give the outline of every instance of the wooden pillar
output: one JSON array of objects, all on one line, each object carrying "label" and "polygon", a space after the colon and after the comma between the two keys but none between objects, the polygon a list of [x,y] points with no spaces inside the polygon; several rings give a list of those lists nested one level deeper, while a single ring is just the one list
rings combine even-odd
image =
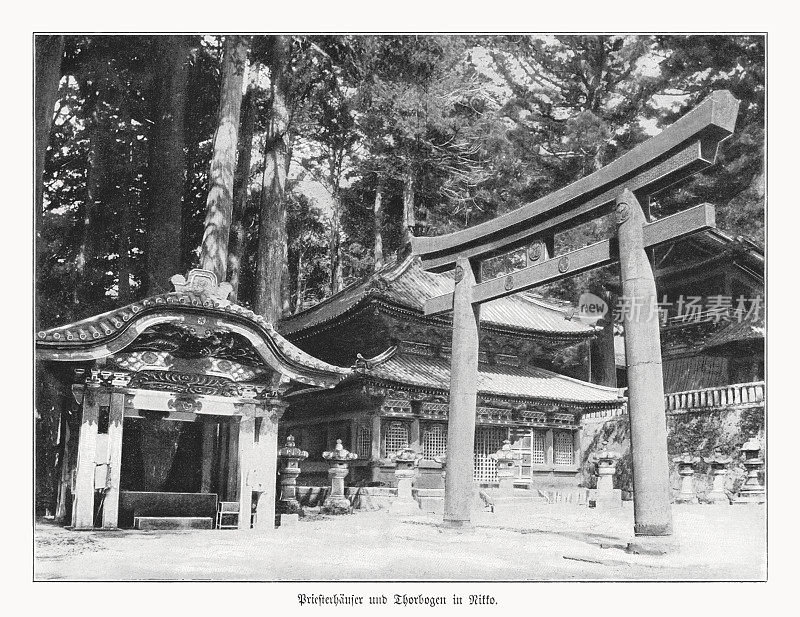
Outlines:
[{"label": "wooden pillar", "polygon": [[227,447],[227,466],[226,499],[229,501],[236,501],[239,497],[238,447],[239,433],[240,428],[239,423],[239,419],[235,417],[230,417]]},{"label": "wooden pillar", "polygon": [[114,529],[118,527],[118,518],[121,472],[122,446],[124,414],[125,394],[121,392],[112,392],[110,398],[108,440],[109,482],[103,502],[103,515],[102,524],[104,529]]},{"label": "wooden pillar", "polygon": [[573,464],[579,465],[582,460],[582,450],[581,429],[580,428],[573,430]]},{"label": "wooden pillar", "polygon": [[78,529],[91,529],[94,525],[94,495],[96,443],[97,437],[99,408],[98,395],[98,386],[87,384],[84,391],[81,422],[78,445],[75,487],[73,502],[73,528]]},{"label": "wooden pillar", "polygon": [[214,446],[217,426],[216,422],[206,419],[203,424],[202,431],[201,458],[202,456],[201,471],[201,485],[200,492],[205,493],[211,492],[212,473],[215,450]]},{"label": "wooden pillar", "polygon": [[552,428],[546,430],[545,435],[545,464],[549,466],[554,466],[554,433]]},{"label": "wooden pillar", "polygon": [[238,476],[237,489],[239,505],[239,518],[238,525],[239,529],[249,530],[251,524],[252,500],[255,459],[254,442],[255,418],[255,404],[247,403],[242,406],[242,416],[239,422],[239,427],[237,443],[237,466]]},{"label": "wooden pillar", "polygon": [[217,478],[216,489],[220,501],[225,501],[227,493],[228,444],[229,440],[229,429],[230,423],[227,421],[219,423],[219,433],[217,443],[217,467],[216,474]]},{"label": "wooden pillar", "polygon": [[285,405],[275,400],[267,410],[260,422],[256,465],[260,494],[257,505],[255,528],[262,531],[275,529],[275,509],[278,441],[278,427],[279,421],[285,410]]},{"label": "wooden pillar", "polygon": [[410,423],[409,438],[409,446],[413,449],[417,449],[421,451],[422,446],[421,439],[420,426],[420,422],[419,418],[413,418]]},{"label": "wooden pillar", "polygon": [[461,257],[456,262],[454,295],[451,374],[449,399],[448,440],[443,523],[453,527],[470,526],[473,495],[474,450],[478,369],[479,331],[480,306],[472,304],[473,288],[476,282],[475,273],[468,259]]},{"label": "wooden pillar", "polygon": [[374,462],[381,458],[381,418],[380,414],[376,412],[371,416],[370,421],[371,419],[372,447],[371,458]]},{"label": "wooden pillar", "polygon": [[381,416],[377,411],[370,416],[371,428],[371,435],[372,443],[370,460],[371,464],[370,476],[372,481],[376,483],[379,479],[380,473],[379,461],[381,457]]},{"label": "wooden pillar", "polygon": [[646,217],[632,191],[626,190],[617,199],[616,213],[617,217],[623,300],[623,319],[628,380],[628,402],[633,470],[634,516],[634,533],[638,536],[664,536],[672,534],[666,422],[657,299],[653,272],[643,246],[643,227]]},{"label": "wooden pillar", "polygon": [[61,465],[61,470],[55,519],[56,523],[63,524],[66,520],[66,511],[67,493],[69,489],[70,481],[70,463],[71,449],[70,445],[71,433],[66,416],[62,420],[63,427],[62,440],[62,449],[60,461]]},{"label": "wooden pillar", "polygon": [[614,309],[614,297],[607,292],[603,298],[608,306],[608,313],[601,322],[602,328],[594,340],[594,358],[592,362],[592,371],[593,375],[591,381],[600,385],[611,387],[617,387],[616,366],[616,361],[614,343],[614,322],[611,314]]}]

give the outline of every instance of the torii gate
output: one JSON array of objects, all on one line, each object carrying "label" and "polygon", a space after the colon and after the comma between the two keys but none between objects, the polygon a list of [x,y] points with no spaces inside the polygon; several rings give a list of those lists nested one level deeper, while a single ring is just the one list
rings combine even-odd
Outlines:
[{"label": "torii gate", "polygon": [[[649,206],[649,197],[715,163],[719,143],[733,132],[740,102],[727,91],[715,91],[693,110],[660,133],[603,168],[551,194],[491,221],[445,236],[413,238],[412,251],[420,256],[424,269],[440,272],[455,269],[455,292],[429,299],[424,309],[427,315],[453,310],[452,356],[444,514],[444,524],[454,527],[471,526],[480,304],[617,261],[620,263],[623,296],[640,308],[638,319],[634,311],[623,312],[629,396],[629,411],[634,478],[634,533],[638,536],[667,536],[672,534],[662,367],[658,319],[648,318],[658,312],[654,277],[645,249],[715,226],[713,206],[701,205],[651,223],[639,200]],[[554,255],[554,234],[608,213],[616,204],[617,236],[562,255]],[[480,261],[526,245],[527,267],[507,275],[480,282]]]}]

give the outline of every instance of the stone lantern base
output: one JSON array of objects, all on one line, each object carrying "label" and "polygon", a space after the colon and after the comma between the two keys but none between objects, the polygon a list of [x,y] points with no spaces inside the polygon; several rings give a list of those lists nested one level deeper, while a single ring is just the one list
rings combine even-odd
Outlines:
[{"label": "stone lantern base", "polygon": [[593,489],[589,489],[589,507],[594,507],[600,509],[613,509],[622,507],[622,493],[621,489],[607,489],[603,490]]},{"label": "stone lantern base", "polygon": [[325,514],[339,515],[342,514],[350,514],[353,510],[351,503],[347,498],[328,498],[324,503],[321,512]]}]

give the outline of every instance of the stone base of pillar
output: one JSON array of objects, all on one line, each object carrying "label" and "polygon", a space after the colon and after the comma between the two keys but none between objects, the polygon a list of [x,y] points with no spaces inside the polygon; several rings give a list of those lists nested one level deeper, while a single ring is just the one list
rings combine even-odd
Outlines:
[{"label": "stone base of pillar", "polygon": [[390,507],[390,513],[394,515],[409,515],[422,514],[421,508],[416,500],[406,501],[394,500]]},{"label": "stone base of pillar", "polygon": [[443,519],[440,528],[461,533],[475,533],[475,524],[468,520],[455,520]]},{"label": "stone base of pillar", "polygon": [[677,543],[672,536],[637,536],[627,544],[625,551],[632,554],[651,555],[663,555],[678,553],[679,548]]},{"label": "stone base of pillar", "polygon": [[621,489],[613,489],[602,491],[595,489],[589,491],[589,507],[594,507],[598,509],[614,509],[622,507],[622,493]]},{"label": "stone base of pillar", "polygon": [[746,504],[761,504],[765,503],[766,499],[765,493],[760,493],[756,494],[750,493],[752,494],[741,494],[735,498],[731,499],[730,503],[739,505]]},{"label": "stone base of pillar", "polygon": [[498,491],[498,495],[502,497],[509,498],[513,498],[514,494],[514,479],[501,479],[499,483]]},{"label": "stone base of pillar", "polygon": [[730,498],[726,493],[722,492],[710,492],[706,494],[705,499],[706,502],[714,504],[730,504]]},{"label": "stone base of pillar", "polygon": [[299,523],[299,515],[295,513],[296,514],[280,514],[280,528],[289,527],[293,527]]},{"label": "stone base of pillar", "polygon": [[335,515],[352,513],[353,508],[350,502],[346,497],[340,496],[329,496],[323,504],[322,511],[325,514],[331,514]]},{"label": "stone base of pillar", "polygon": [[303,508],[297,500],[280,500],[277,505],[277,512],[282,515],[287,514],[303,516]]}]

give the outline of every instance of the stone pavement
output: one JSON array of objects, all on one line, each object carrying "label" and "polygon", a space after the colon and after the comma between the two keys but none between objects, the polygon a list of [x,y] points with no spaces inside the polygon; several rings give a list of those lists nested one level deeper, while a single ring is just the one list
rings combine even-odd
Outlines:
[{"label": "stone pavement", "polygon": [[35,533],[36,551],[35,573],[36,579],[173,580],[583,580],[763,580],[766,576],[765,508],[758,506],[703,505],[674,505],[676,552],[662,556],[634,555],[623,551],[632,534],[633,520],[632,503],[626,502],[621,510],[605,511],[569,504],[528,503],[477,514],[475,531],[464,535],[440,528],[440,516],[419,516],[399,518],[384,510],[331,517],[312,515],[293,526],[269,532],[199,530],[176,532],[102,531],[74,532],[46,524],[37,524]]}]

